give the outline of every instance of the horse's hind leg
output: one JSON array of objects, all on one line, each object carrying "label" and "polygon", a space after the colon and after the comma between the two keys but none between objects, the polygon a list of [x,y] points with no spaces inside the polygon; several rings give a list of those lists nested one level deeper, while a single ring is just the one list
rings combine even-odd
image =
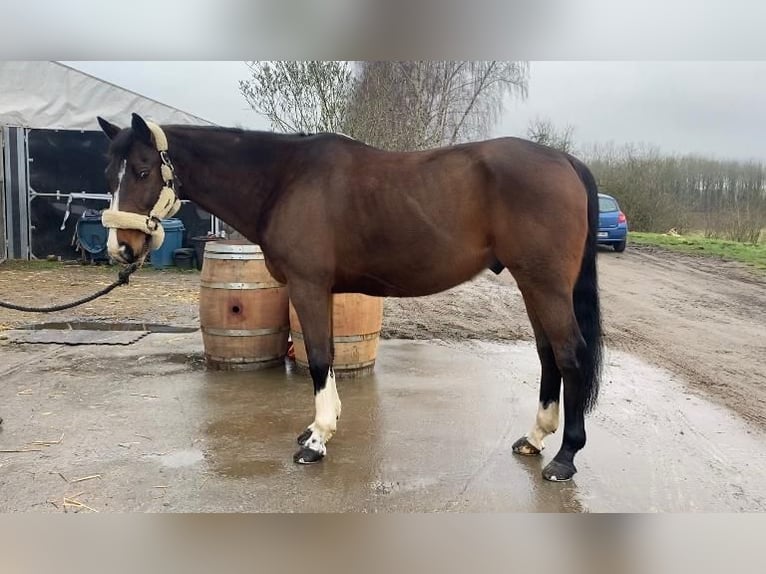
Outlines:
[{"label": "horse's hind leg", "polygon": [[[576,321],[572,300],[572,290],[550,276],[546,281],[536,281],[531,285],[525,281],[520,282],[520,287],[530,308],[548,340],[557,367],[563,378],[564,392],[564,430],[561,448],[554,458],[543,470],[543,478],[554,481],[570,480],[576,471],[574,460],[575,454],[584,447],[586,440],[584,417],[587,397],[579,357],[584,353],[585,343]],[[557,406],[551,401],[548,412],[543,411],[541,431],[556,429],[552,423]],[[548,370],[544,372],[544,383],[549,394],[545,395],[550,399],[557,393],[554,373],[548,364]],[[541,359],[544,370],[549,356],[545,350],[546,361]]]},{"label": "horse's hind leg", "polygon": [[294,461],[301,464],[308,464],[320,461],[326,454],[326,445],[336,430],[337,420],[342,409],[332,370],[332,340],[331,325],[332,297],[329,290],[300,282],[288,283],[290,296],[301,323],[314,390],[315,404],[315,420],[298,438],[300,449],[294,454]]},{"label": "horse's hind leg", "polygon": [[516,441],[512,447],[514,453],[525,455],[539,455],[544,448],[543,439],[557,430],[559,423],[559,407],[562,377],[556,362],[552,347],[535,314],[527,302],[527,311],[534,330],[538,355],[541,363],[541,375],[538,410],[533,426],[527,434]]}]

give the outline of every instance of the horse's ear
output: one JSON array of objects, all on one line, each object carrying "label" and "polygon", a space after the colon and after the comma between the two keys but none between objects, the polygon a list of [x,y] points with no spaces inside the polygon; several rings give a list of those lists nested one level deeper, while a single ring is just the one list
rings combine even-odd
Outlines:
[{"label": "horse's ear", "polygon": [[100,126],[103,131],[111,141],[122,129],[113,124],[112,124],[98,115],[97,119]]},{"label": "horse's ear", "polygon": [[133,113],[131,126],[137,139],[150,146],[154,146],[151,131],[142,117],[135,113]]}]

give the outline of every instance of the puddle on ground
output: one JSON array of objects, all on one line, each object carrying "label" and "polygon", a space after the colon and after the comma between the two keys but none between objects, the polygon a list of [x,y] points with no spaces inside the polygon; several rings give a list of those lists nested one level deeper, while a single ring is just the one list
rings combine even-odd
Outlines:
[{"label": "puddle on ground", "polygon": [[289,469],[288,465],[293,464],[286,459],[281,460],[239,460],[216,467],[215,472],[222,477],[231,478],[256,478],[254,479],[269,477],[284,472]]},{"label": "puddle on ground", "polygon": [[607,352],[601,402],[587,421],[589,442],[577,460],[580,471],[566,486],[544,482],[539,475],[561,445],[561,431],[549,437],[543,457],[518,457],[510,453],[510,445],[530,427],[537,408],[539,364],[533,344],[440,344],[429,342],[383,341],[374,375],[337,383],[344,410],[335,436],[328,446],[328,460],[306,469],[291,463],[296,437],[314,413],[309,379],[302,384],[282,368],[249,374],[207,373],[202,393],[206,419],[203,429],[212,472],[220,477],[244,479],[275,492],[314,493],[335,508],[372,508],[446,510],[529,510],[558,512],[759,509],[766,498],[766,489],[756,476],[766,468],[766,448],[758,442],[760,435],[729,411],[690,393],[676,375],[624,352]]},{"label": "puddle on ground", "polygon": [[[125,451],[113,470],[126,479],[108,481],[111,510],[136,509],[118,503],[136,496],[135,477],[149,484],[161,468],[175,496],[175,511],[460,511],[620,512],[761,511],[766,507],[766,435],[727,410],[689,391],[683,378],[626,353],[607,350],[601,401],[587,420],[588,444],[577,457],[578,475],[566,485],[543,482],[540,471],[558,451],[563,428],[549,438],[541,457],[519,457],[511,454],[511,444],[529,429],[537,411],[540,368],[533,343],[457,344],[393,340],[381,341],[375,373],[356,380],[337,380],[343,412],[323,463],[304,467],[293,463],[297,435],[313,420],[315,408],[311,380],[284,367],[250,372],[197,370],[201,343],[197,335],[154,335],[155,339],[114,354],[75,352],[31,362],[28,369],[7,375],[0,390],[8,449],[42,438],[41,424],[60,424],[67,436],[63,444],[40,455],[16,456],[2,470],[3,479],[20,487],[0,496],[6,509],[35,509],[41,485],[27,481],[31,473],[43,477],[45,468],[66,468],[84,462],[75,444],[87,444],[92,461],[108,460],[126,430],[143,437],[163,437],[163,444],[179,447],[159,455]],[[103,408],[87,409],[92,397],[103,395]],[[103,428],[108,413],[111,432],[89,432],[90,428]],[[116,379],[108,388],[94,374]],[[156,396],[148,405],[142,395]]]}]

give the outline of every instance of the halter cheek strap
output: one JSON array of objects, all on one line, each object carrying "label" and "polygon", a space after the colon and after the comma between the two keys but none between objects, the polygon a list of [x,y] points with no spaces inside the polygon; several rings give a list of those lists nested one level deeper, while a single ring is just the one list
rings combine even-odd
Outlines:
[{"label": "halter cheek strap", "polygon": [[151,249],[157,249],[163,244],[165,234],[160,220],[174,216],[182,206],[174,189],[174,170],[167,152],[168,148],[167,138],[160,126],[152,122],[146,122],[152,134],[162,162],[161,173],[164,185],[154,206],[147,215],[129,212],[119,211],[114,200],[112,206],[102,214],[102,223],[106,228],[115,229],[133,229],[141,231],[151,237]]}]

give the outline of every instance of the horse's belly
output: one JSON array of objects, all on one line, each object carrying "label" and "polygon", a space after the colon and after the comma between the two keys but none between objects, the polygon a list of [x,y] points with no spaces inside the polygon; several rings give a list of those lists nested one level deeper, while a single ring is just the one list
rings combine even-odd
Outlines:
[{"label": "horse's belly", "polygon": [[391,268],[370,269],[339,281],[334,288],[335,292],[358,292],[373,296],[412,297],[429,295],[444,291],[471,279],[487,267],[487,255],[476,257],[460,257],[455,260],[441,262],[431,259]]}]

